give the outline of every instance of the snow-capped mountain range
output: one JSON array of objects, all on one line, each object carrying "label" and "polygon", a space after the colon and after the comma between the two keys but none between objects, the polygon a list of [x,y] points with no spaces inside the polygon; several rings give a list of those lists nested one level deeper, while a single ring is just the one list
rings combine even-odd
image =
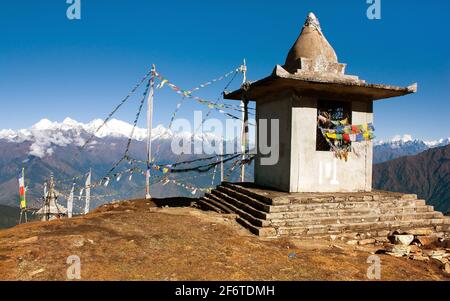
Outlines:
[{"label": "snow-capped mountain range", "polygon": [[[95,134],[95,138],[128,138],[132,131],[133,126],[129,123],[116,119],[112,119],[103,127],[98,132],[97,130],[104,122],[100,119],[96,119],[88,123],[82,123],[70,118],[66,118],[61,122],[53,122],[47,119],[43,119],[29,128],[15,131],[10,129],[0,130],[0,140],[19,143],[26,142],[30,143],[29,155],[42,158],[46,156],[51,156],[54,151],[54,147],[64,147],[69,145],[76,146],[82,146],[91,135]],[[426,141],[415,139],[410,135],[398,135],[387,141],[376,141],[374,144],[374,163],[379,163],[383,162],[407,155],[414,155],[429,149],[450,144],[450,137],[433,141]],[[214,144],[214,141],[219,142],[223,139],[217,136],[213,133],[197,133],[194,135],[190,132],[179,132],[175,133],[161,125],[152,130],[152,140],[170,140],[176,138],[180,140],[189,140],[207,142]],[[144,141],[147,136],[147,129],[136,127],[132,138],[137,141]],[[89,147],[94,147],[96,141],[93,141]]]},{"label": "snow-capped mountain range", "polygon": [[[87,123],[78,122],[67,117],[63,122],[54,122],[44,119],[27,129],[15,130],[0,130],[0,203],[16,206],[18,197],[17,176],[21,169],[25,166],[30,198],[36,200],[40,199],[44,183],[51,173],[57,179],[69,179],[92,170],[94,179],[100,179],[122,157],[132,130],[132,124],[115,119],[110,120],[98,133],[97,130],[104,121],[98,119]],[[212,133],[200,133],[194,136],[189,132],[174,133],[161,125],[152,130],[152,149],[156,162],[163,163],[181,162],[199,158],[199,155],[184,153],[180,156],[172,152],[172,139],[177,138],[184,141],[205,142],[212,143],[222,140]],[[415,140],[409,135],[395,137],[387,141],[376,141],[374,148],[374,164],[410,155],[415,155],[429,149],[450,144],[450,138],[433,141]],[[98,200],[95,206],[114,198],[135,198],[142,197],[145,176],[136,175],[132,181],[116,181],[107,188],[96,189],[97,194],[116,192],[117,196]],[[133,135],[134,141],[129,153],[130,157],[141,160],[146,158],[146,145],[147,129],[136,128]],[[170,175],[175,179],[192,184],[197,187],[211,187],[212,171],[199,175],[195,173]],[[192,197],[191,192],[174,184],[165,185],[156,184],[151,187],[155,197],[187,196]],[[236,150],[231,153],[240,151],[238,139],[223,141],[225,145],[230,144]],[[95,138],[83,152],[79,148],[95,133]],[[233,181],[239,178],[239,170],[235,169],[226,180]],[[71,181],[59,185],[59,189],[66,190],[71,188]],[[253,177],[253,169],[247,168],[247,178],[250,182]],[[117,169],[121,171],[130,167],[124,161]],[[228,162],[224,170],[231,170],[232,162]],[[220,177],[216,176],[215,183],[220,182]]]},{"label": "snow-capped mountain range", "polygon": [[[17,177],[23,166],[25,170],[29,199],[34,203],[39,202],[43,189],[43,184],[52,173],[56,179],[63,182],[58,184],[59,191],[66,192],[71,189],[72,179],[92,170],[92,178],[94,182],[102,178],[115,166],[114,172],[125,172],[131,167],[145,169],[146,147],[147,130],[139,127],[135,128],[132,143],[127,154],[131,158],[138,160],[135,164],[130,161],[121,161],[128,146],[128,139],[131,134],[133,126],[126,122],[112,118],[98,133],[97,130],[104,122],[98,119],[87,123],[78,122],[67,117],[63,122],[54,122],[44,119],[26,129],[16,130],[0,130],[0,204],[16,206],[18,197]],[[240,152],[239,143],[233,139],[222,140],[216,133],[197,131],[195,135],[188,131],[172,131],[162,126],[157,126],[152,131],[152,156],[156,163],[162,164],[187,161],[210,157],[222,142],[227,153]],[[114,194],[113,196],[101,198],[92,202],[93,208],[112,199],[131,198],[143,198],[145,177],[140,170],[134,170],[132,180],[127,177],[120,181],[112,181],[108,187],[96,187],[95,195]],[[156,198],[183,197],[193,197],[192,191],[172,183],[164,184],[158,180],[164,175],[155,171],[152,186],[152,195]],[[212,184],[214,170],[200,174],[193,172],[168,174],[171,179],[191,184],[196,187],[209,188]],[[190,143],[191,153],[183,150],[180,155],[174,152],[173,145]],[[229,181],[237,180],[239,170],[235,169],[226,176]],[[96,135],[83,151],[80,147],[94,134]],[[77,179],[77,188],[82,186],[84,178]],[[233,162],[226,162],[225,166],[229,171]],[[221,179],[217,175],[214,179],[216,185]],[[248,180],[252,177],[249,170]],[[200,144],[201,150],[197,150]]]},{"label": "snow-capped mountain range", "polygon": [[[47,119],[43,119],[29,128],[15,131],[10,129],[0,130],[0,138],[9,142],[14,142],[18,143],[27,142],[31,142],[29,154],[41,158],[52,155],[55,146],[64,147],[68,145],[82,146],[93,134],[97,138],[128,138],[131,134],[133,129],[133,125],[123,121],[115,119],[111,119],[102,128],[103,120],[96,119],[88,123],[82,123],[67,117],[61,122],[53,122]],[[223,140],[212,133],[195,133],[195,135],[190,132],[179,132],[175,133],[161,125],[152,130],[152,140],[170,140],[175,138],[186,141],[199,141],[213,143]],[[144,141],[147,137],[147,129],[136,127],[133,133],[133,139],[137,141]],[[91,148],[95,145],[95,141],[89,144]]]},{"label": "snow-capped mountain range", "polygon": [[409,143],[419,142],[423,142],[426,146],[430,148],[442,146],[446,146],[446,145],[450,144],[450,137],[448,138],[436,140],[428,141],[413,139],[412,135],[407,134],[403,135],[404,136],[398,135],[394,136],[393,138],[387,141],[375,141],[374,146],[386,145],[390,145],[393,148],[397,148]]},{"label": "snow-capped mountain range", "polygon": [[415,155],[432,148],[440,147],[445,146],[450,144],[450,137],[448,138],[431,141],[426,141],[415,139],[410,135],[398,135],[387,141],[376,141],[374,144],[374,163],[376,164],[395,159],[400,157],[407,156]]}]

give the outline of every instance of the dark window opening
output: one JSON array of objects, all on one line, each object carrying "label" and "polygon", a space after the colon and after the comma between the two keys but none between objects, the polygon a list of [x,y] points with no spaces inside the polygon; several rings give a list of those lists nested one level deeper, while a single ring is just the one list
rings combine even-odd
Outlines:
[{"label": "dark window opening", "polygon": [[[325,116],[333,121],[340,121],[348,119],[348,124],[352,123],[351,116],[352,118],[351,102],[336,101],[324,100],[319,100],[318,103],[317,117],[321,116]],[[331,147],[327,141],[324,137],[318,123],[317,129],[316,140],[316,151],[331,151]],[[322,124],[322,127],[326,126]]]}]

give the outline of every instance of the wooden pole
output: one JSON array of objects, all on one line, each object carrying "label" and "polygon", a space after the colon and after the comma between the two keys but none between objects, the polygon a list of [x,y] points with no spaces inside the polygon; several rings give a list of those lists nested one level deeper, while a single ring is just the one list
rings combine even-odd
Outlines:
[{"label": "wooden pole", "polygon": [[224,162],[223,164],[224,156],[223,158],[224,152],[224,140],[222,137],[221,148],[221,153],[222,157],[221,158],[220,171],[221,183],[225,182],[224,181]]},{"label": "wooden pole", "polygon": [[73,183],[72,188],[70,193],[69,198],[67,202],[67,210],[68,218],[72,218],[73,214],[73,205],[74,197],[75,183]]},{"label": "wooden pole", "polygon": [[[248,131],[248,102],[243,95],[240,106],[242,113],[242,121],[241,142],[241,146],[242,160],[245,160],[247,156]],[[243,74],[243,84],[247,83],[247,79],[246,75],[247,71],[246,61],[244,58],[243,64],[240,69]],[[242,183],[245,182],[245,164],[241,164],[241,175],[240,179]]]},{"label": "wooden pole", "polygon": [[27,214],[27,204],[28,206],[27,201],[28,188],[25,184],[25,180],[24,169],[23,167],[22,174],[24,181],[25,198],[26,204],[25,202],[25,207],[22,209],[25,217],[25,223],[29,222],[28,221]]},{"label": "wooden pole", "polygon": [[151,199],[150,188],[150,176],[152,157],[152,152],[151,148],[152,144],[152,136],[151,138],[152,128],[153,108],[154,88],[156,67],[153,63],[152,70],[150,82],[150,89],[148,94],[147,125],[147,161],[146,184],[146,198],[147,200]]},{"label": "wooden pole", "polygon": [[90,167],[89,171],[85,184],[85,208],[84,213],[85,215],[89,213],[90,209],[91,190],[92,176],[92,170]]},{"label": "wooden pole", "polygon": [[25,205],[22,209],[24,212],[25,219],[25,223],[27,223],[27,202],[28,192],[28,188],[25,184],[25,168],[22,168],[22,175],[24,183],[24,195]]},{"label": "wooden pole", "polygon": [[44,209],[45,217],[45,221],[49,221],[51,216],[51,204],[54,200],[55,196],[54,187],[54,179],[53,174],[51,174],[49,188],[48,196],[45,203],[45,211]]}]

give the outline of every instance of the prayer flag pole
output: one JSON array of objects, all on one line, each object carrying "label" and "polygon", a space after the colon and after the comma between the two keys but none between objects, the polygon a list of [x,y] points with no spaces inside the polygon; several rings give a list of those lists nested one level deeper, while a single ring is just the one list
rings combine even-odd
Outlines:
[{"label": "prayer flag pole", "polygon": [[85,191],[86,195],[85,206],[84,214],[88,214],[90,209],[90,205],[91,189],[91,182],[92,172],[90,168],[85,184]]},{"label": "prayer flag pole", "polygon": [[[244,93],[241,102],[240,106],[242,113],[242,123],[241,142],[241,146],[242,158],[243,162],[246,159],[247,155],[248,132],[248,100],[244,99]],[[247,82],[247,78],[246,76],[247,70],[246,61],[244,58],[243,64],[240,68],[240,70],[243,74],[243,85]],[[241,163],[241,182],[245,182],[245,164]]]},{"label": "prayer flag pole", "polygon": [[147,125],[147,160],[146,183],[146,198],[147,200],[151,199],[150,188],[150,175],[152,158],[152,154],[151,150],[152,142],[151,137],[152,129],[153,107],[154,89],[156,66],[153,64],[152,66],[150,84],[150,89],[148,94]]},{"label": "prayer flag pole", "polygon": [[222,158],[221,156],[220,171],[221,183],[223,183],[224,179],[224,164],[223,162],[224,158],[223,154],[224,156],[224,139],[222,136],[221,147],[221,152]]},{"label": "prayer flag pole", "polygon": [[74,195],[75,183],[73,183],[71,191],[68,199],[67,206],[68,214],[68,218],[72,218],[73,214],[73,207]]}]

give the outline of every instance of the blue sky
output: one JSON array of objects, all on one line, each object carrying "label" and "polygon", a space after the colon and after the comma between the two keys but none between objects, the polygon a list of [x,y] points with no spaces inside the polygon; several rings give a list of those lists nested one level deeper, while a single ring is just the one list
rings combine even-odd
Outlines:
[{"label": "blue sky", "polygon": [[[104,117],[155,62],[159,71],[181,87],[191,88],[202,82],[223,74],[239,65],[243,58],[247,58],[249,69],[248,76],[251,81],[269,75],[276,63],[283,64],[288,51],[298,35],[308,12],[313,10],[321,21],[323,31],[335,49],[341,62],[348,64],[347,74],[356,74],[370,82],[405,86],[415,82],[419,82],[419,94],[380,101],[375,104],[377,135],[380,139],[406,133],[422,139],[433,139],[450,136],[450,105],[448,89],[450,85],[450,2],[445,0],[414,1],[382,0],[382,20],[370,20],[366,18],[367,0],[263,1],[206,1],[82,0],[81,20],[70,21],[66,17],[66,0],[23,1],[2,1],[0,8],[0,128],[18,129],[30,126],[45,117],[55,121],[61,121],[68,116],[83,122]],[[179,98],[167,89],[156,93],[155,124],[167,124]],[[136,112],[138,98],[134,98],[116,117],[131,122]],[[226,82],[222,82],[197,94],[208,99],[216,99]],[[180,112],[180,117],[192,118],[192,110],[203,108],[195,103],[187,103]],[[235,81],[232,87],[238,87],[240,79]]]}]

